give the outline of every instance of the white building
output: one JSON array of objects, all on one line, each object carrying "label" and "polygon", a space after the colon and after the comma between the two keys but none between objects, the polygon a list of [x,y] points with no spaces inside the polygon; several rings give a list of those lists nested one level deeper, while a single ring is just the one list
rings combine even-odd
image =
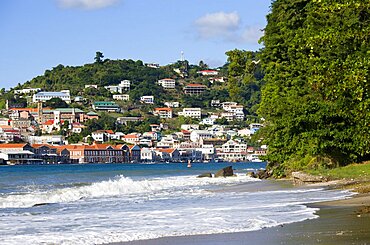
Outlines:
[{"label": "white building", "polygon": [[197,73],[202,75],[205,76],[216,76],[218,75],[218,71],[214,70],[201,70],[203,71],[198,71]]},{"label": "white building", "polygon": [[237,106],[237,102],[222,102],[224,103],[220,103],[222,104],[222,108],[226,111],[229,111],[231,106]]},{"label": "white building", "polygon": [[130,89],[130,83],[132,83],[128,80],[124,80],[119,83],[121,84],[115,85],[106,86],[103,88],[105,88],[111,92],[114,93],[120,93],[120,94],[124,92],[125,91],[131,90]]},{"label": "white building", "polygon": [[53,98],[59,98],[66,102],[67,103],[71,103],[70,91],[68,90],[63,90],[59,92],[39,92],[33,95],[33,101],[34,103],[39,102],[44,102],[49,100]]},{"label": "white building", "polygon": [[152,113],[155,115],[159,116],[161,118],[165,119],[169,118],[168,119],[172,118],[172,109],[170,108],[155,108],[154,112]]},{"label": "white building", "polygon": [[93,88],[97,89],[98,87],[98,85],[92,84],[88,85],[85,85],[85,88]]},{"label": "white building", "polygon": [[247,160],[248,153],[247,152],[247,144],[241,143],[231,140],[230,140],[224,144],[219,152],[217,152],[218,156],[225,160],[230,161],[243,161]]},{"label": "white building", "polygon": [[128,101],[129,99],[129,94],[115,94],[114,96],[113,94],[113,99],[115,100],[119,100]]},{"label": "white building", "polygon": [[158,84],[162,86],[163,88],[168,89],[175,89],[175,80],[173,79],[168,78],[164,79],[158,80]]},{"label": "white building", "polygon": [[197,124],[182,124],[181,127],[182,130],[192,131],[193,130],[199,130],[199,125]]},{"label": "white building", "polygon": [[191,132],[190,136],[190,140],[193,142],[199,142],[204,139],[208,139],[213,137],[213,136],[212,132],[211,132],[207,130],[195,130]]},{"label": "white building", "polygon": [[201,108],[183,108],[183,111],[178,113],[179,116],[189,117],[194,118],[201,119]]},{"label": "white building", "polygon": [[14,90],[14,94],[25,94],[36,93],[41,91],[41,88],[24,88],[26,89]]},{"label": "white building", "polygon": [[143,103],[150,104],[154,104],[154,96],[141,96],[140,101]]},{"label": "white building", "polygon": [[179,106],[179,102],[166,102],[163,104],[170,108],[178,108]]},{"label": "white building", "polygon": [[146,147],[142,148],[141,149],[141,160],[145,162],[151,162],[156,160],[156,154],[154,150],[150,148],[144,148]]}]

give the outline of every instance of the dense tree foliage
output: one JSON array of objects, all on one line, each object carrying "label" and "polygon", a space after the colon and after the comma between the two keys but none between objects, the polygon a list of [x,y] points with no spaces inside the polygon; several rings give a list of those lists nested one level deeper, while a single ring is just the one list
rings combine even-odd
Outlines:
[{"label": "dense tree foliage", "polygon": [[[109,85],[118,85],[121,81],[126,79],[132,81],[134,84],[144,82],[155,83],[158,79],[165,78],[172,75],[171,71],[163,69],[155,69],[144,66],[142,61],[124,60],[104,60],[104,62],[100,61],[95,63],[75,67],[59,65],[50,70],[45,71],[44,75],[36,77],[21,86],[25,88],[30,87],[39,87],[46,91],[59,91],[63,89],[67,89],[71,90],[72,95],[77,95],[84,91],[86,85],[91,84],[95,84],[101,87]],[[96,57],[101,57],[98,53]],[[90,90],[86,92],[93,92]]]},{"label": "dense tree foliage", "polygon": [[277,0],[272,3],[272,11],[267,17],[268,22],[263,39],[264,47],[261,55],[265,76],[266,84],[263,89],[260,110],[261,115],[266,119],[268,125],[264,133],[265,141],[269,146],[268,160],[277,169],[286,170],[307,167],[313,167],[319,162],[331,165],[344,164],[354,161],[362,161],[370,158],[370,100],[369,96],[370,38],[370,5],[368,1],[358,0],[335,0],[331,1],[309,0]]},{"label": "dense tree foliage", "polygon": [[246,111],[250,114],[255,115],[256,113],[257,107],[261,99],[261,95],[260,91],[263,84],[263,74],[259,60],[258,56],[259,54],[255,52],[240,50],[234,50],[226,52],[226,54],[228,57],[228,90],[231,100],[242,104],[246,107]]}]

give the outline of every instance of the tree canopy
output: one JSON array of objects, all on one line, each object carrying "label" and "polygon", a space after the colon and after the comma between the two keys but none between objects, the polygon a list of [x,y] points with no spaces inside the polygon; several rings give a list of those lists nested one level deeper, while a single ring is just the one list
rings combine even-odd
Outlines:
[{"label": "tree canopy", "polygon": [[262,41],[264,45],[261,56],[261,62],[265,72],[265,85],[262,92],[262,100],[259,111],[266,120],[267,126],[263,132],[264,141],[269,145],[268,158],[270,165],[278,169],[285,170],[303,167],[312,167],[318,162],[335,165],[366,160],[370,158],[370,100],[369,96],[370,86],[369,79],[370,55],[370,5],[367,1],[357,0],[342,1],[338,0],[329,1],[311,0],[277,0],[272,3],[271,12],[267,17],[268,22]]}]

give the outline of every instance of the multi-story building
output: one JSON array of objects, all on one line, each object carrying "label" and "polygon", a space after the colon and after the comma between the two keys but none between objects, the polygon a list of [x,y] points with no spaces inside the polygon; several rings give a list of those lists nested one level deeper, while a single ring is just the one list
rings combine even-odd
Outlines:
[{"label": "multi-story building", "polygon": [[129,94],[115,94],[114,96],[113,94],[113,99],[115,100],[119,100],[128,101],[129,99]]},{"label": "multi-story building", "polygon": [[24,88],[26,89],[14,90],[14,94],[25,94],[36,93],[41,91],[41,88]]},{"label": "multi-story building", "polygon": [[178,108],[179,106],[179,102],[165,102],[164,105],[168,106],[166,107],[174,108]]},{"label": "multi-story building", "polygon": [[125,91],[131,90],[130,89],[130,83],[132,83],[128,80],[124,80],[119,83],[121,84],[115,85],[105,86],[104,88],[108,90],[112,93],[118,93],[120,94],[124,92]]},{"label": "multi-story building", "polygon": [[140,102],[148,104],[154,104],[154,96],[141,96],[140,101]]},{"label": "multi-story building", "polygon": [[189,94],[194,95],[192,94],[198,95],[204,92],[205,90],[206,92],[207,86],[200,84],[188,84],[188,85],[184,87],[184,92],[185,94]]},{"label": "multi-story building", "polygon": [[158,80],[158,84],[162,86],[163,88],[168,89],[175,89],[176,83],[175,85],[175,80],[170,78],[168,78],[164,79]]},{"label": "multi-story building", "polygon": [[71,103],[71,99],[69,90],[63,90],[59,92],[39,92],[33,95],[33,101],[34,103],[39,102],[45,102],[53,98],[59,98],[67,103]]},{"label": "multi-story building", "polygon": [[104,101],[98,101],[93,103],[92,108],[95,110],[101,110],[111,112],[119,112],[120,110],[120,109],[119,105],[115,104],[114,102]]},{"label": "multi-story building", "polygon": [[243,161],[247,160],[248,155],[247,148],[247,144],[241,143],[231,140],[230,140],[221,146],[223,147],[217,151],[217,155],[224,160],[231,161]]},{"label": "multi-story building", "polygon": [[115,133],[111,130],[98,130],[94,132],[93,131],[91,135],[94,140],[98,142],[105,142],[111,139],[111,135],[112,135]]},{"label": "multi-story building", "polygon": [[194,118],[201,119],[201,108],[183,108],[183,111],[178,113],[179,116],[189,117]]},{"label": "multi-story building", "polygon": [[199,142],[204,139],[208,139],[213,137],[213,136],[212,132],[211,132],[207,130],[195,130],[191,132],[190,136],[190,140],[193,142]]},{"label": "multi-story building", "polygon": [[159,116],[159,117],[164,119],[171,118],[172,118],[172,109],[170,108],[155,108],[154,112],[152,113],[155,115]]}]

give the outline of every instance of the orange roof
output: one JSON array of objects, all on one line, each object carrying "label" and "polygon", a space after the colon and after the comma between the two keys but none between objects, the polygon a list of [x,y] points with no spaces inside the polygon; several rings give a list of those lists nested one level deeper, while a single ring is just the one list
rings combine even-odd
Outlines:
[{"label": "orange roof", "polygon": [[56,148],[56,146],[54,146],[47,144],[32,144],[31,146],[34,148],[38,148],[44,146],[46,146],[50,148]]},{"label": "orange roof", "polygon": [[113,130],[98,130],[94,132],[98,133],[103,133],[114,134]]},{"label": "orange roof", "polygon": [[169,154],[175,151],[175,149],[173,148],[157,148],[156,150],[160,151],[161,152],[169,153]]},{"label": "orange roof", "polygon": [[167,108],[155,108],[155,111],[172,111],[172,109],[170,108],[165,107]]},{"label": "orange roof", "polygon": [[38,110],[38,108],[11,108],[8,110],[17,111],[24,111],[33,112],[37,112]]},{"label": "orange roof", "polygon": [[134,148],[136,145],[137,147],[136,143],[135,145],[130,145],[128,146],[131,151],[133,147]]},{"label": "orange roof", "polygon": [[54,120],[51,119],[43,123],[43,125],[53,125],[54,124]]},{"label": "orange roof", "polygon": [[187,130],[181,130],[182,133],[186,134],[190,134],[191,132]]},{"label": "orange roof", "polygon": [[8,143],[6,144],[0,144],[0,148],[4,148],[2,149],[9,148],[22,148],[28,144],[26,143]]},{"label": "orange roof", "polygon": [[130,134],[122,136],[127,139],[131,138],[132,139],[139,138],[139,136],[133,134]]},{"label": "orange roof", "polygon": [[200,84],[189,84],[185,87],[207,87],[207,86]]}]

